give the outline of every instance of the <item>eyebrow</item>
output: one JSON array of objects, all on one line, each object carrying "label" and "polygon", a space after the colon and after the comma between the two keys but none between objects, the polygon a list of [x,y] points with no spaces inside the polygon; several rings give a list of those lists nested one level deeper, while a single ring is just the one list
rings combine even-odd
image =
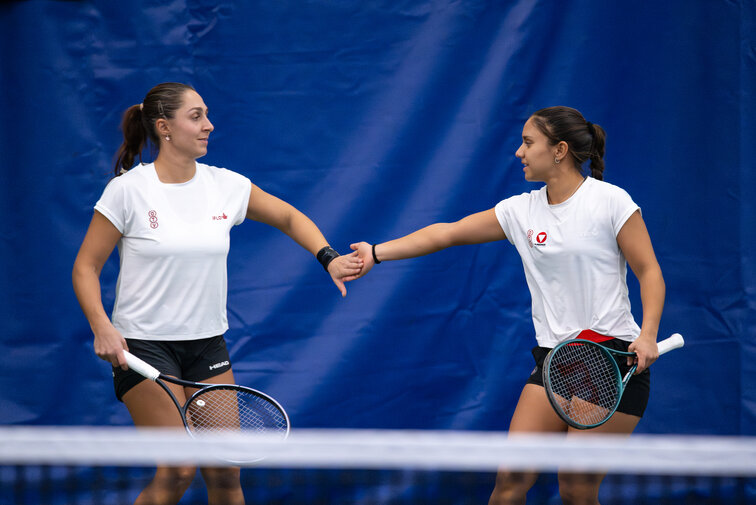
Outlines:
[{"label": "eyebrow", "polygon": [[194,107],[190,109],[189,109],[188,113],[192,113],[194,111],[204,112],[205,114],[210,110],[206,108],[206,109],[203,110],[202,108],[198,106],[199,107]]}]

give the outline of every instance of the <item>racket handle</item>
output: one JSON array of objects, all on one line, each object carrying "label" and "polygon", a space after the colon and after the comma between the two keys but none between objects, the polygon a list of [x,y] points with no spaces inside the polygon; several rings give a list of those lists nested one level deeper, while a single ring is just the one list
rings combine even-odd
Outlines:
[{"label": "racket handle", "polygon": [[671,336],[657,343],[659,355],[684,346],[684,340],[681,334],[676,333]]},{"label": "racket handle", "polygon": [[155,381],[159,377],[160,373],[159,371],[147,363],[127,351],[123,351],[128,365],[131,370],[135,371],[149,380]]}]

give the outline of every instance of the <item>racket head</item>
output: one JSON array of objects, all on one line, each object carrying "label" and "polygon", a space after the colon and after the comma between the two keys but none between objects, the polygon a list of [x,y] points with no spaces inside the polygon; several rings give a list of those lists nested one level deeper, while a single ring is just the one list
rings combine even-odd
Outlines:
[{"label": "racket head", "polygon": [[553,348],[544,360],[543,369],[543,381],[547,396],[556,413],[569,425],[578,429],[590,429],[605,423],[613,414],[619,405],[624,387],[622,374],[612,353],[601,345],[587,340],[573,339],[562,343]]},{"label": "racket head", "polygon": [[288,415],[280,404],[273,398],[259,391],[243,386],[226,384],[206,386],[195,392],[188,400],[182,410],[187,429],[192,436],[213,433],[261,433],[285,440],[290,432],[290,423]]}]

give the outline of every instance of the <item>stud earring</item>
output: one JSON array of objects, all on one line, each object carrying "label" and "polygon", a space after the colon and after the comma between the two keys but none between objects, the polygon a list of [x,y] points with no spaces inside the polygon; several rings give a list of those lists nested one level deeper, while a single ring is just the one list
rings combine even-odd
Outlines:
[{"label": "stud earring", "polygon": [[169,135],[167,135],[166,137],[165,135],[165,140],[168,141],[172,140],[171,139]]},{"label": "stud earring", "polygon": [[557,164],[561,163],[561,160],[559,158],[555,158],[554,163]]}]

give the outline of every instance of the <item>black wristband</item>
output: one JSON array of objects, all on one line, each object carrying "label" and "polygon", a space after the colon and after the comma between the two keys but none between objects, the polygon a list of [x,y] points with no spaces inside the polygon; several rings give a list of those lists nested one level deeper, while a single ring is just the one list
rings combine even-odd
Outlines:
[{"label": "black wristband", "polygon": [[339,253],[329,246],[326,246],[319,250],[316,257],[327,272],[328,270],[328,266],[332,260],[339,256]]},{"label": "black wristband", "polygon": [[372,256],[375,264],[377,264],[381,263],[381,261],[377,259],[375,248],[376,248],[376,244],[373,244],[372,247]]}]

